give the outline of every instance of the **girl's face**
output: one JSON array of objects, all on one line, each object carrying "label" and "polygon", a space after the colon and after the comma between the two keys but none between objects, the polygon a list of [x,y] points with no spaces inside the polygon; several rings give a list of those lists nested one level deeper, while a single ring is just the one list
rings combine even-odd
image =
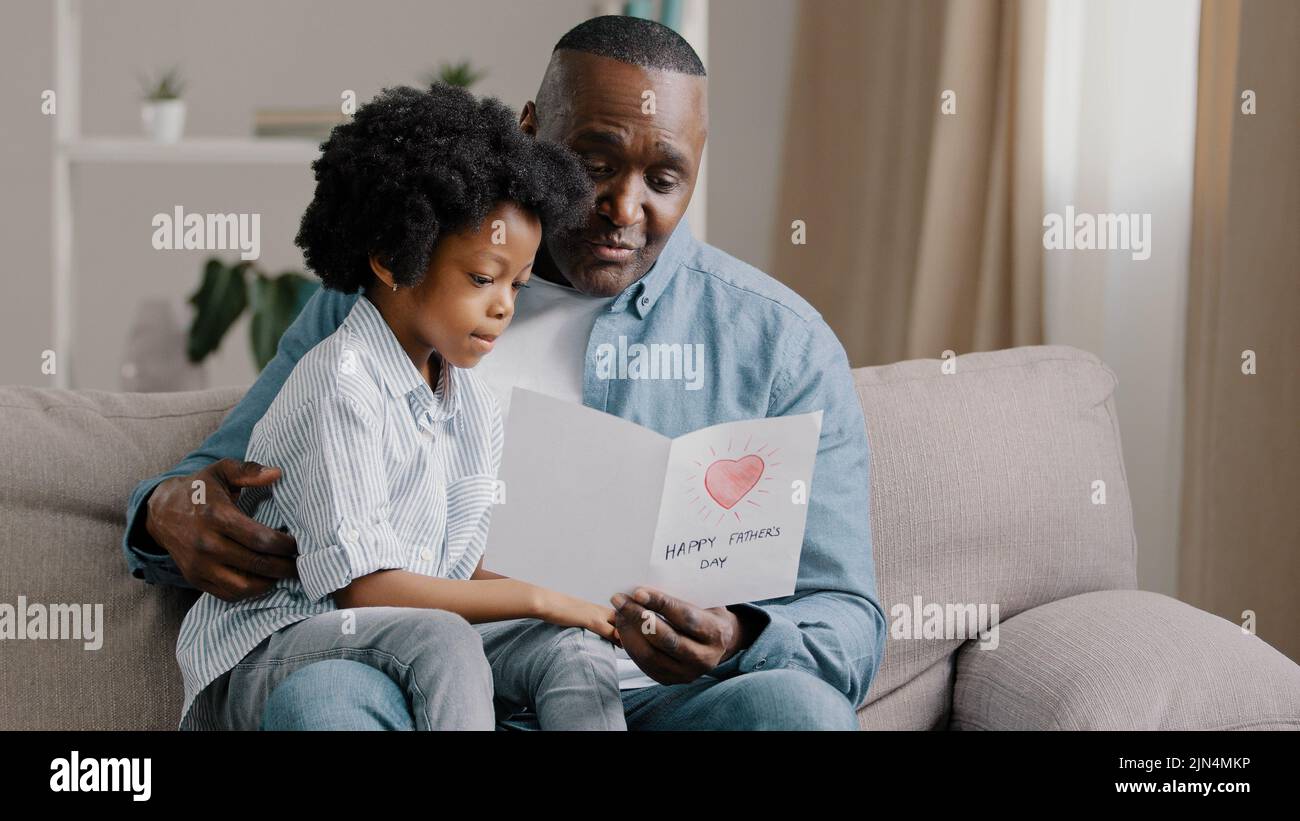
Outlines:
[{"label": "girl's face", "polygon": [[503,202],[488,214],[480,228],[442,236],[437,243],[426,276],[415,286],[401,287],[395,292],[381,282],[375,286],[380,307],[405,349],[417,360],[431,348],[456,367],[472,368],[493,348],[495,339],[504,332],[513,317],[516,296],[529,279],[542,232],[539,218],[509,202]]}]

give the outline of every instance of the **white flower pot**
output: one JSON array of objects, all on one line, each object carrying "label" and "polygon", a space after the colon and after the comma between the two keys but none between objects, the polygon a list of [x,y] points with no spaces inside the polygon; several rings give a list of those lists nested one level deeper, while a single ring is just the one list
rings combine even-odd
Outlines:
[{"label": "white flower pot", "polygon": [[174,143],[179,141],[183,135],[186,109],[184,100],[178,99],[169,100],[146,100],[142,106],[142,120],[146,136],[156,142],[165,143]]}]

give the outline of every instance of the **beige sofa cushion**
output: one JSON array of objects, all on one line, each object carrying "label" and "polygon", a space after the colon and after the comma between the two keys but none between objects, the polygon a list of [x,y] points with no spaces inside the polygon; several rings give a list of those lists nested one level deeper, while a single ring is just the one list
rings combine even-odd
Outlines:
[{"label": "beige sofa cushion", "polygon": [[1033,730],[1213,730],[1280,729],[1300,730],[1300,668],[1275,648],[1233,623],[1161,594],[1126,589],[1078,595],[1038,607],[1000,625],[997,649],[982,650],[972,641],[959,652],[950,729]]},{"label": "beige sofa cushion", "polygon": [[[1135,540],[1113,397],[1117,378],[1095,356],[1072,348],[1044,346],[959,356],[955,373],[943,373],[940,360],[918,360],[854,371],[870,439],[873,543],[881,601],[892,628],[897,620],[896,605],[933,604],[997,604],[1003,621],[1040,604],[1090,591],[1136,587]],[[912,705],[907,729],[922,729],[944,724],[944,714],[914,709],[920,703],[935,711],[948,708],[932,694],[963,639],[896,638],[892,629],[884,659],[860,716],[864,727],[897,727],[896,702]],[[1105,481],[1105,504],[1092,504],[1094,480]],[[882,698],[909,684],[918,692],[885,702]],[[890,716],[873,716],[877,699]]]},{"label": "beige sofa cushion", "polygon": [[208,434],[245,391],[241,388],[178,394],[130,394],[0,386],[0,448],[6,477],[0,485],[0,562],[0,603],[17,604],[20,595],[29,603],[99,604],[103,606],[104,635],[101,649],[85,650],[82,642],[67,640],[6,640],[0,644],[0,727],[7,729],[175,729],[183,690],[173,654],[178,626],[195,593],[150,585],[129,576],[120,548],[126,502],[136,482],[170,467]]}]

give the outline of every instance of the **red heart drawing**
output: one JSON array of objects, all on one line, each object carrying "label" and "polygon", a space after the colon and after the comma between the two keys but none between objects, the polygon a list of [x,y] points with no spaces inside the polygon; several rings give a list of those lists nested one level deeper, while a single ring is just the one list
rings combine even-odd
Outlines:
[{"label": "red heart drawing", "polygon": [[737,460],[718,460],[711,464],[706,471],[704,482],[706,491],[722,508],[730,510],[758,483],[765,466],[762,459],[756,455],[749,455]]}]

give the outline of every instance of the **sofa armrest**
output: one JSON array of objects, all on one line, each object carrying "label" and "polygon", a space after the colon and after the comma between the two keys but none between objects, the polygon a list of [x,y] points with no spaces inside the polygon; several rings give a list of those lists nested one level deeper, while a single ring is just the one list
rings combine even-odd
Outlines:
[{"label": "sofa armrest", "polygon": [[1075,730],[1165,729],[1176,730],[1300,729],[1300,665],[1237,625],[1168,596],[1136,590],[1110,590],[1077,595],[1032,608],[998,626],[996,645],[983,650],[979,641],[969,641],[958,653],[950,729]]}]

